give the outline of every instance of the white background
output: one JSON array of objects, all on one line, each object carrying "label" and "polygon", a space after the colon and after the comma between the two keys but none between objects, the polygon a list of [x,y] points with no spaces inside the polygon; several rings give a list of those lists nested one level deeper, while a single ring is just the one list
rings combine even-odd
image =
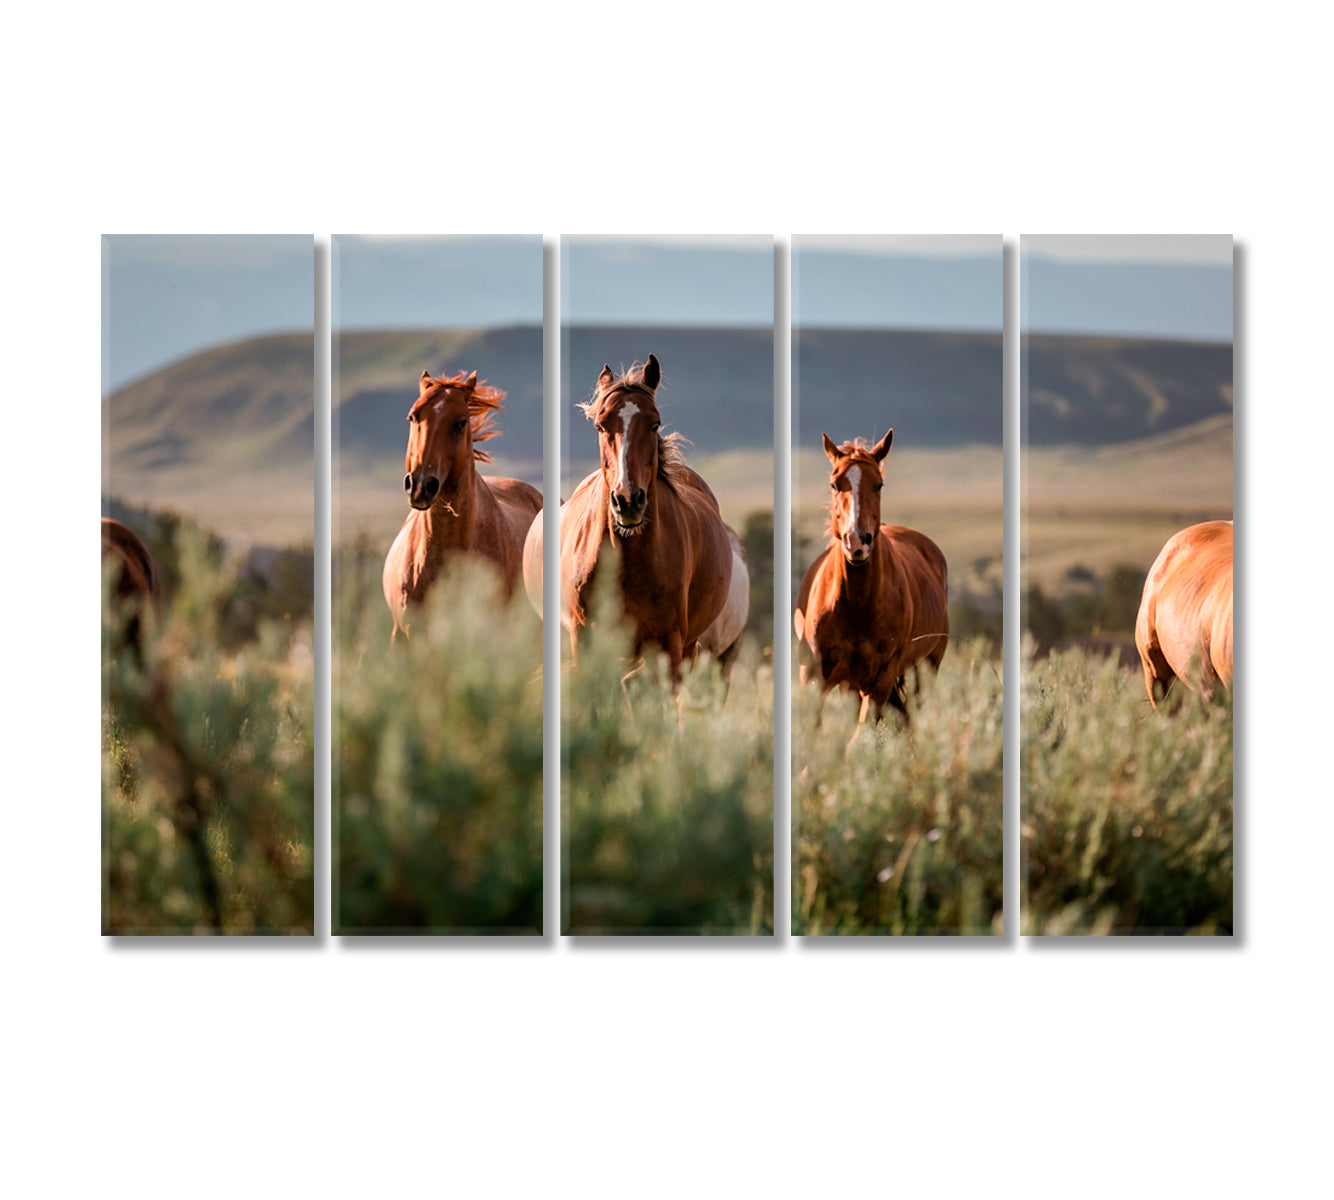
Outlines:
[{"label": "white background", "polygon": [[[1214,5],[948,6],[935,19],[836,3],[734,16],[716,0],[654,9],[605,4],[490,15],[393,2],[287,17],[278,3],[198,7],[121,3],[96,15],[26,6],[7,16],[3,291],[7,396],[4,609],[9,638],[4,729],[3,1174],[9,1195],[769,1195],[1297,1195],[1319,1190],[1329,1126],[1326,862],[1331,844],[1326,616],[1327,539],[1314,523],[1331,473],[1327,40],[1289,5],[1266,3],[1237,24]],[[91,529],[98,502],[99,248],[101,232],[996,232],[1233,232],[1245,291],[1238,317],[1239,771],[1240,936],[1230,943],[959,946],[890,941],[842,946],[491,946],[454,942],[353,950],[341,942],[124,946],[99,937],[96,556]]]}]

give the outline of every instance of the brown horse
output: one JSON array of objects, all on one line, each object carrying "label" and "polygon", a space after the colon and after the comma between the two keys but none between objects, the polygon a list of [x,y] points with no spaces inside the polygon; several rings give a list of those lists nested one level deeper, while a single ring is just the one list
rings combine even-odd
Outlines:
[{"label": "brown horse", "polygon": [[154,616],[161,616],[161,589],[156,565],[144,542],[128,527],[114,519],[101,518],[102,558],[104,565],[109,558],[118,564],[114,585],[114,595],[117,606],[126,616],[125,641],[137,648],[141,646],[144,606],[145,600]]},{"label": "brown horse", "polygon": [[808,568],[799,588],[794,620],[797,637],[813,658],[813,674],[822,681],[823,694],[840,685],[861,695],[860,722],[874,703],[877,722],[887,703],[906,715],[906,673],[913,669],[916,684],[921,661],[937,669],[947,647],[947,565],[939,547],[920,532],[903,526],[881,524],[882,463],[892,444],[892,429],[872,448],[860,439],[838,447],[824,434],[823,447],[831,462],[830,543]]},{"label": "brown horse", "polygon": [[506,393],[478,382],[477,373],[436,378],[424,370],[419,381],[419,396],[407,415],[410,426],[403,485],[412,509],[387,555],[383,573],[383,591],[394,620],[393,638],[408,633],[408,608],[420,605],[448,560],[456,554],[469,554],[492,563],[499,571],[506,596],[512,594],[520,573],[525,533],[542,504],[541,494],[531,485],[514,479],[481,477],[475,466],[492,460],[477,444],[497,435],[493,422]]},{"label": "brown horse", "polygon": [[581,407],[598,431],[601,465],[580,484],[561,511],[561,618],[575,650],[579,630],[586,622],[597,570],[610,554],[614,559],[625,618],[633,629],[633,655],[638,658],[647,644],[657,643],[668,656],[673,686],[680,682],[682,661],[693,657],[702,637],[727,611],[734,559],[733,544],[711,489],[682,459],[680,434],[661,434],[656,392],[662,377],[659,362],[652,354],[641,369],[637,364],[619,378],[604,364],[593,398]]},{"label": "brown horse", "polygon": [[1230,692],[1233,672],[1232,629],[1233,601],[1233,521],[1204,522],[1187,528],[1170,537],[1148,573],[1136,622],[1135,641],[1142,663],[1148,697],[1155,708],[1174,680],[1179,677],[1188,688],[1211,700],[1220,680]]}]

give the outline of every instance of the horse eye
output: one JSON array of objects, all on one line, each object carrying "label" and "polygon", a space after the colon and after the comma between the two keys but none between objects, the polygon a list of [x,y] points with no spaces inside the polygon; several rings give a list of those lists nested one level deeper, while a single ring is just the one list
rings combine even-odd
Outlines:
[{"label": "horse eye", "polygon": [[660,427],[660,422],[654,422],[651,427],[651,432],[657,432]]},{"label": "horse eye", "polygon": [[455,422],[454,427],[455,432],[463,432],[469,422],[466,418],[465,419]]},{"label": "horse eye", "polygon": [[876,483],[874,486],[874,491],[878,493],[882,491],[883,487],[883,483]]}]

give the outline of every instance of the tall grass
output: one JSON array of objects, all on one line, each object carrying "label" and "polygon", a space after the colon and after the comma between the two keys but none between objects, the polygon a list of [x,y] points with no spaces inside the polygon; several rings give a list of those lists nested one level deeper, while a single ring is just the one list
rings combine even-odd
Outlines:
[{"label": "tall grass", "polygon": [[313,662],[310,624],[259,619],[243,640],[232,626],[237,600],[246,587],[235,568],[222,563],[202,531],[182,526],[171,557],[179,580],[160,625],[152,622],[139,652],[125,642],[123,619],[114,605],[114,565],[104,573],[102,682],[103,876],[102,930],[105,934],[313,933]]},{"label": "tall grass", "polygon": [[497,579],[487,568],[463,562],[441,579],[411,623],[411,638],[390,644],[391,623],[379,580],[385,551],[362,546],[341,552],[336,563],[333,683],[334,932],[342,933],[540,933],[542,929],[542,696],[540,623],[519,592],[508,605],[500,596]]},{"label": "tall grass", "polygon": [[952,640],[937,677],[923,671],[922,695],[910,705],[911,727],[887,709],[884,722],[857,727],[858,702],[843,689],[829,693],[819,714],[819,686],[793,681],[793,933],[802,934],[999,934],[1002,930],[1003,708],[1000,657],[985,645]]},{"label": "tall grass", "polygon": [[1233,774],[1232,703],[1226,695],[1210,706],[1177,686],[1175,699],[1156,712],[1147,699],[1141,672],[1077,648],[1035,660],[1031,641],[1026,641],[1022,699],[1022,800],[1023,931],[1031,934],[1228,933],[1233,923]]},{"label": "tall grass", "polygon": [[700,661],[673,695],[662,656],[651,652],[642,671],[626,682],[628,637],[616,621],[614,599],[602,594],[596,603],[597,621],[580,636],[577,665],[567,661],[562,680],[562,932],[576,934],[766,934],[773,930],[773,674],[753,640],[745,642],[726,687],[716,665]]}]

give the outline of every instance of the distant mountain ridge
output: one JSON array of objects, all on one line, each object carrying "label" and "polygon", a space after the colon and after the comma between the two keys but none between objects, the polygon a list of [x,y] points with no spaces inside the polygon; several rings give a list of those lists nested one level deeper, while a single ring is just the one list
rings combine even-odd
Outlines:
[{"label": "distant mountain ridge", "polygon": [[[137,503],[172,504],[221,530],[228,512],[244,509],[257,529],[273,506],[285,505],[292,530],[310,508],[314,476],[314,346],[309,334],[254,338],[201,352],[121,388],[104,401],[107,473],[102,489]],[[896,448],[1002,444],[1002,341],[998,334],[817,329],[793,331],[796,445],[818,448],[821,431],[839,440],[896,430]],[[335,480],[381,481],[396,502],[409,411],[421,372],[472,371],[508,393],[498,438],[487,447],[522,477],[541,479],[543,338],[538,325],[489,330],[353,332],[336,335],[334,392]],[[1232,350],[1227,344],[1052,336],[1024,339],[1032,395],[1026,417],[1031,445],[1115,445],[1188,428],[1232,413]],[[589,396],[604,361],[618,369],[656,353],[665,375],[658,399],[666,428],[682,431],[694,442],[693,456],[746,450],[772,452],[774,436],[773,330],[573,326],[562,330],[564,392],[559,400],[568,450],[577,461],[592,458],[595,442],[575,404]]]}]

